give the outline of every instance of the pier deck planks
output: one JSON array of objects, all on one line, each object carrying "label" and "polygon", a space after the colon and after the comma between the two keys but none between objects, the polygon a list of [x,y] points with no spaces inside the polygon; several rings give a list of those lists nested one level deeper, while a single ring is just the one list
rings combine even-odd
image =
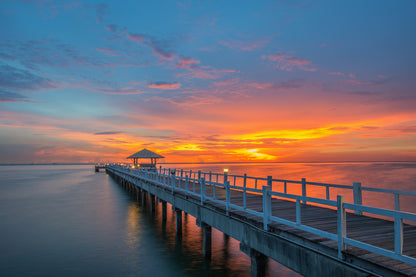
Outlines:
[{"label": "pier deck planks", "polygon": [[[347,212],[346,220],[347,222],[347,238],[355,239],[376,246],[390,250],[394,250],[394,222],[364,215],[358,215]],[[337,211],[333,209],[305,204],[301,204],[301,220],[302,224],[331,233],[337,234]],[[346,253],[396,270],[410,276],[416,276],[416,269],[414,266],[351,246],[347,246]],[[271,233],[278,229],[278,233],[285,232],[291,233],[317,244],[337,250],[337,242],[299,229],[278,223],[274,222],[270,224]],[[296,220],[296,202],[273,198],[272,201],[272,215],[295,222]],[[403,238],[404,242],[403,253],[408,256],[416,257],[416,226],[403,224]],[[234,216],[246,220],[255,225],[261,227],[263,226],[263,218],[240,210],[230,209],[230,216]],[[263,209],[263,202],[262,195],[254,194],[247,192],[246,203],[247,208],[261,213]],[[231,189],[230,198],[232,204],[243,207],[243,192]],[[225,201],[226,197],[225,189],[220,187],[215,187],[215,199]],[[225,206],[214,202],[207,199],[205,204],[219,211],[225,212]],[[199,183],[190,181],[188,185],[188,190],[192,191],[195,185],[195,193],[200,193],[201,189]],[[213,198],[213,186],[206,185],[206,195]],[[188,199],[192,201],[199,202],[200,198],[194,195],[188,195]],[[185,189],[185,181],[175,183],[177,187]],[[162,180],[167,184],[171,184],[169,177]],[[186,194],[181,191],[176,191],[177,194]]]}]

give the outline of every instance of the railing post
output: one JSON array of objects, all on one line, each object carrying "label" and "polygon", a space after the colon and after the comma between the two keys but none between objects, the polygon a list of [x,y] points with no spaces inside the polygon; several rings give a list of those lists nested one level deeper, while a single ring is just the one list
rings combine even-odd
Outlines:
[{"label": "railing post", "polygon": [[272,176],[267,176],[267,186],[269,186],[271,192],[272,190],[273,192],[272,185]]},{"label": "railing post", "polygon": [[[212,184],[213,195],[213,199],[216,199],[216,187],[215,183],[212,183],[211,180],[212,174],[210,170],[210,175],[209,175],[211,186]],[[218,174],[217,176],[217,183],[218,181]]]},{"label": "railing post", "polygon": [[[304,178],[302,178],[302,196],[305,197],[306,197],[307,193],[306,192],[306,179]],[[303,202],[302,200],[303,204],[307,204],[307,203],[304,199]]]},{"label": "railing post", "polygon": [[183,176],[183,169],[181,169],[180,177],[182,178]]},{"label": "railing post", "polygon": [[246,209],[246,191],[247,179],[247,175],[245,172],[243,182],[243,208]]},{"label": "railing post", "polygon": [[268,231],[268,226],[269,218],[271,214],[271,200],[270,202],[271,195],[269,195],[270,186],[263,186],[262,190],[263,196],[263,216],[264,230]]},{"label": "railing post", "polygon": [[226,213],[227,217],[229,215],[230,205],[230,186],[229,181],[227,181],[225,182],[226,198]]},{"label": "railing post", "polygon": [[403,254],[403,221],[398,211],[395,212],[394,225],[394,250],[396,254],[401,255]]},{"label": "railing post", "polygon": [[174,187],[175,189],[175,179],[174,175],[171,175],[171,180],[172,194],[174,194],[174,189],[175,191]]},{"label": "railing post", "polygon": [[198,173],[198,182],[201,183],[201,170],[199,170]]},{"label": "railing post", "polygon": [[301,224],[301,206],[300,199],[296,199],[296,224],[299,225]]},{"label": "railing post", "polygon": [[395,205],[395,209],[396,211],[400,211],[400,197],[399,199],[400,194],[396,193],[394,195]]},{"label": "railing post", "polygon": [[[353,192],[354,204],[358,205],[362,205],[362,194],[361,183],[359,182],[354,182],[353,185]],[[362,215],[362,211],[359,211],[355,210],[354,213],[360,215]]]},{"label": "railing post", "polygon": [[225,185],[228,179],[228,172],[226,171],[224,171],[224,185]]},{"label": "railing post", "polygon": [[342,253],[345,249],[345,244],[344,239],[346,236],[346,214],[344,206],[345,200],[345,196],[338,195],[337,198],[337,224],[338,244],[338,258],[342,260]]},{"label": "railing post", "polygon": [[326,185],[326,199],[329,200],[330,200],[330,192],[329,187],[330,186]]},{"label": "railing post", "polygon": [[185,196],[187,196],[188,192],[189,178],[187,174],[185,177]]},{"label": "railing post", "polygon": [[201,205],[203,205],[205,200],[205,178],[201,178],[200,180],[201,192]]}]

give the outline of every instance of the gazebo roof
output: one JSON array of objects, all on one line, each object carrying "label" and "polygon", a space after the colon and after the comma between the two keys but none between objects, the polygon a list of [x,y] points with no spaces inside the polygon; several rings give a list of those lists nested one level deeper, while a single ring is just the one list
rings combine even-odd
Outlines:
[{"label": "gazebo roof", "polygon": [[151,151],[146,149],[142,149],[144,150],[139,151],[132,155],[126,158],[132,158],[164,158],[164,156],[162,156]]}]

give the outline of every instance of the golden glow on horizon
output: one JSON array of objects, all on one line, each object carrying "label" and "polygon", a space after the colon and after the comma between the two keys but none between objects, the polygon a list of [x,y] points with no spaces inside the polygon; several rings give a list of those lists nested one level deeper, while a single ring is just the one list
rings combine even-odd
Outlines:
[{"label": "golden glow on horizon", "polygon": [[275,156],[264,153],[260,153],[259,150],[260,149],[239,149],[233,151],[240,156],[246,157],[250,159],[263,160],[276,160],[277,157]]},{"label": "golden glow on horizon", "polygon": [[231,138],[241,140],[255,140],[274,139],[278,140],[281,139],[285,141],[295,140],[299,140],[314,139],[323,137],[344,132],[345,131],[326,128],[316,128],[318,129],[296,130],[283,130],[271,131],[255,133],[241,135],[231,136]]},{"label": "golden glow on horizon", "polygon": [[176,150],[195,151],[202,151],[204,150],[200,148],[200,145],[194,144],[183,144],[185,145],[180,145],[174,148]]},{"label": "golden glow on horizon", "polygon": [[[414,143],[416,122],[414,113],[386,116],[381,116],[363,120],[339,121],[338,124],[322,122],[318,128],[306,128],[314,122],[302,123],[302,128],[294,122],[293,129],[282,127],[281,122],[270,123],[266,125],[261,122],[255,124],[251,123],[243,127],[218,121],[217,128],[213,131],[204,129],[193,132],[195,126],[187,126],[181,122],[179,126],[172,126],[173,133],[166,133],[165,125],[147,129],[141,133],[139,129],[133,133],[127,130],[133,130],[133,126],[124,126],[121,132],[102,134],[84,132],[44,125],[40,126],[7,126],[8,133],[18,137],[24,137],[30,132],[41,134],[35,137],[40,144],[42,139],[48,142],[55,142],[55,147],[45,147],[35,151],[33,162],[94,162],[100,160],[127,162],[126,157],[143,148],[147,148],[166,157],[165,162],[195,162],[274,161],[331,161],[354,160],[398,160],[415,159]],[[275,126],[276,130],[269,130],[270,126]],[[42,117],[35,120],[42,121]],[[283,122],[286,127],[288,122]],[[114,125],[112,130],[117,130]]]}]

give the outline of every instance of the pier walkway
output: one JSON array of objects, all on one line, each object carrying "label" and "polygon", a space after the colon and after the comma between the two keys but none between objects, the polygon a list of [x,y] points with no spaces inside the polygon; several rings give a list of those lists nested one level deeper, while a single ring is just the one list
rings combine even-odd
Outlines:
[{"label": "pier walkway", "polygon": [[[263,276],[264,264],[268,257],[306,276],[416,276],[416,214],[400,211],[400,196],[407,195],[412,197],[416,196],[416,192],[363,187],[358,182],[351,186],[306,182],[274,179],[270,176],[266,178],[260,178],[223,174],[161,169],[157,172],[130,169],[115,165],[106,166],[106,171],[121,184],[139,197],[150,196],[153,209],[155,205],[155,198],[162,202],[162,218],[166,216],[166,203],[170,203],[176,212],[176,231],[181,232],[181,211],[185,212],[195,217],[203,232],[203,253],[208,259],[211,252],[211,226],[240,241],[240,249],[251,257],[252,267],[252,276]],[[362,205],[362,191],[390,194],[394,197],[394,209],[383,209]],[[310,185],[324,187],[326,192],[326,198],[308,197],[307,192]],[[330,200],[331,192],[337,189],[351,190],[353,203],[347,203],[344,196],[337,195],[335,200]],[[289,194],[290,186],[298,185],[301,189],[298,194]]]}]

